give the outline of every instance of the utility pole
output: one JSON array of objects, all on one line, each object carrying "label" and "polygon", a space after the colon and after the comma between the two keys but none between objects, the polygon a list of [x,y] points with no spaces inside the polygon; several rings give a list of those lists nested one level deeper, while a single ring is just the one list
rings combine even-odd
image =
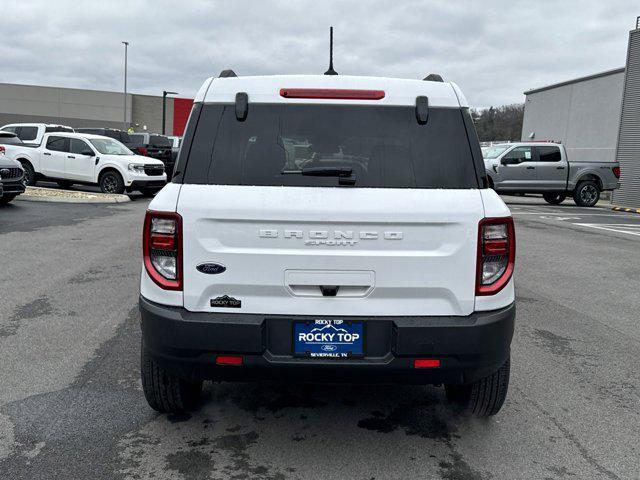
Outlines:
[{"label": "utility pole", "polygon": [[127,57],[129,42],[123,41],[121,42],[125,47],[124,70],[124,102],[123,125],[123,130],[125,131],[129,130],[127,128]]},{"label": "utility pole", "polygon": [[179,93],[177,92],[167,91],[163,91],[162,100],[162,132],[161,130],[162,135],[165,135],[165,131],[166,111],[166,99],[167,95],[176,95]]}]

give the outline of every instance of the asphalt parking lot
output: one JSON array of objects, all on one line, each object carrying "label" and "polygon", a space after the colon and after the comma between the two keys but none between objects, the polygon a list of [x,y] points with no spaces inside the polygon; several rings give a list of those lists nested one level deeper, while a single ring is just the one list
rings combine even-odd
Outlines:
[{"label": "asphalt parking lot", "polygon": [[138,370],[140,337],[137,308],[141,224],[147,200],[115,205],[48,204],[19,201],[0,211],[0,290],[0,479],[126,478],[185,479],[432,479],[466,480],[489,479],[640,479],[640,321],[640,215],[563,205],[551,207],[538,198],[505,197],[515,216],[518,239],[517,287],[518,317],[513,347],[511,387],[506,405],[499,415],[486,421],[457,416],[446,404],[441,388],[407,386],[284,385],[268,383],[207,384],[201,410],[190,415],[158,415],[147,406],[142,394]]}]

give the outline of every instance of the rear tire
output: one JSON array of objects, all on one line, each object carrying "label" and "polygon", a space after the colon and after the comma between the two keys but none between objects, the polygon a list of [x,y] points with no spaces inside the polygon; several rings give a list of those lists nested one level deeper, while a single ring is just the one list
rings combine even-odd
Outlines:
[{"label": "rear tire", "polygon": [[447,398],[449,402],[461,408],[468,413],[478,417],[485,417],[492,416],[498,413],[502,407],[506,398],[508,389],[510,373],[510,358],[507,358],[506,362],[493,374],[470,384],[462,385],[445,385],[445,390]]},{"label": "rear tire", "polygon": [[100,188],[103,193],[112,194],[121,194],[125,192],[125,187],[123,179],[121,175],[117,172],[112,170],[108,170],[101,175],[99,180],[99,184]]},{"label": "rear tire", "polygon": [[144,395],[150,407],[161,413],[180,413],[195,410],[198,406],[202,390],[202,381],[191,381],[180,378],[168,372],[155,363],[142,344],[141,361],[141,376]]},{"label": "rear tire", "polygon": [[566,198],[566,194],[552,193],[544,193],[543,196],[544,200],[548,203],[554,205],[558,205],[562,203]]},{"label": "rear tire", "polygon": [[594,207],[600,198],[600,189],[597,183],[591,180],[579,181],[573,193],[573,198],[576,205],[583,207]]}]

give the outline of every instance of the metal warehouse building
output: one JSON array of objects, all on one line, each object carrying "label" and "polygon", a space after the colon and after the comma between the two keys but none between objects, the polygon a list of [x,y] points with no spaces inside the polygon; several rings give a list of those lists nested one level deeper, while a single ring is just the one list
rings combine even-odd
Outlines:
[{"label": "metal warehouse building", "polygon": [[612,203],[627,207],[640,208],[640,16],[635,29],[630,32],[626,67],[595,74],[523,92],[526,97],[522,133],[522,140],[562,140],[570,159],[578,159],[582,161],[619,161],[621,169],[621,188],[613,192]]},{"label": "metal warehouse building", "polygon": [[[74,127],[100,127],[123,128],[125,118],[124,111],[124,94],[116,92],[10,84],[0,84],[0,126],[12,123],[51,123],[62,124]],[[162,132],[162,96],[139,95],[128,93],[127,100],[126,125],[137,131]],[[165,132],[170,135],[182,135],[193,103],[192,99],[175,98],[167,97],[166,102]]]}]

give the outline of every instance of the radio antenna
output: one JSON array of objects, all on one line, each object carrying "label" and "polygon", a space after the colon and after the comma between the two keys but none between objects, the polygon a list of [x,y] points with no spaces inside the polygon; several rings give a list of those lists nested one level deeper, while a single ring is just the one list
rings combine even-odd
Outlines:
[{"label": "radio antenna", "polygon": [[333,28],[331,25],[330,30],[330,60],[329,69],[323,74],[326,75],[338,75],[338,73],[334,70],[333,65]]}]

